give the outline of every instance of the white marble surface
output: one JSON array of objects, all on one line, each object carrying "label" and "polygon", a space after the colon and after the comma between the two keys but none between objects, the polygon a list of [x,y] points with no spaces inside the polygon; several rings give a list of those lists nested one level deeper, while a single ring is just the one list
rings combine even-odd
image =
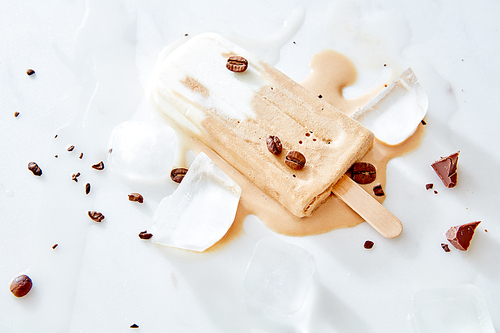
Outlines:
[{"label": "white marble surface", "polygon": [[[116,1],[112,0],[0,1],[0,247],[0,332],[125,332],[134,322],[145,332],[411,332],[412,297],[420,290],[468,284],[476,285],[483,293],[496,330],[500,330],[500,231],[498,213],[499,126],[499,2],[491,1],[303,1]],[[317,268],[312,287],[301,311],[287,319],[270,319],[245,307],[242,297],[242,279],[257,240],[272,233],[256,217],[245,220],[244,233],[220,250],[200,255],[157,246],[139,239],[137,233],[151,226],[151,217],[162,197],[176,189],[172,183],[149,184],[129,181],[108,171],[91,170],[90,165],[106,159],[110,129],[141,111],[145,87],[160,49],[189,35],[208,31],[241,36],[246,46],[299,82],[308,75],[308,64],[314,54],[328,47],[348,55],[359,68],[359,83],[344,93],[353,95],[369,88],[378,80],[377,70],[384,62],[396,73],[412,66],[429,97],[426,132],[418,149],[389,163],[385,206],[404,222],[404,233],[395,240],[385,240],[366,224],[313,237],[293,238],[273,235],[307,250],[315,257]],[[481,220],[469,252],[444,252],[440,245],[449,226]],[[434,160],[460,150],[458,187],[446,190],[430,167]],[[17,300],[9,291],[10,280],[24,271],[33,279],[34,287],[27,297]],[[102,210],[107,220],[97,225],[86,216],[87,210]],[[38,161],[44,176],[35,178],[26,168],[28,161]],[[128,202],[127,193],[138,192],[146,197],[143,205]],[[362,248],[366,238],[376,242],[371,252]],[[434,183],[438,194],[425,190],[425,183]],[[71,181],[71,173],[82,172],[78,183]],[[90,195],[84,195],[84,183],[92,183]],[[24,74],[29,67],[37,72],[32,78]],[[65,150],[70,144],[76,147],[72,153]]]}]

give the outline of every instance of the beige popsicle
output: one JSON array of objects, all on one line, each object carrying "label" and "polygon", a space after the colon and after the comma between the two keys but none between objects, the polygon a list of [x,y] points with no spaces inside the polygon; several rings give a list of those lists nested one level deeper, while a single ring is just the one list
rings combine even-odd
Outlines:
[{"label": "beige popsicle", "polygon": [[[371,132],[320,98],[314,95],[279,71],[218,34],[200,34],[190,39],[158,61],[152,96],[158,107],[168,118],[190,135],[206,144],[255,185],[298,217],[308,216],[327,199],[332,191],[343,200],[386,237],[393,238],[402,232],[401,223],[381,205],[350,179],[343,176],[350,166],[362,157],[371,146],[374,138]],[[248,62],[248,68],[243,72],[233,72],[226,68],[227,58],[233,55],[243,56]],[[285,162],[285,156],[292,151],[300,152],[306,159],[305,166],[299,170],[290,168]],[[280,155],[274,155],[267,149],[266,140],[270,135],[278,136],[284,149]]]}]

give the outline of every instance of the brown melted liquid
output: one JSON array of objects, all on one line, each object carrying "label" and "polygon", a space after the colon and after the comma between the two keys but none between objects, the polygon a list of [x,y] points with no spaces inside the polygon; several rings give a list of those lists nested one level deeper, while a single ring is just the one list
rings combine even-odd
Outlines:
[{"label": "brown melted liquid", "polygon": [[[252,214],[258,217],[272,230],[278,233],[291,236],[304,236],[325,233],[335,229],[353,227],[363,222],[363,219],[339,199],[333,195],[309,217],[298,218],[289,212],[277,202],[252,184],[250,180],[241,174],[229,165],[210,149],[197,140],[192,140],[191,145],[196,152],[203,151],[227,174],[241,186],[242,193],[235,220],[231,228],[223,239],[213,246],[210,250],[219,248],[240,234],[243,229],[243,222],[246,216]],[[311,74],[301,84],[315,94],[319,95],[346,114],[350,115],[361,108],[384,88],[382,86],[357,99],[347,100],[342,95],[343,88],[353,84],[357,78],[357,72],[353,63],[346,56],[334,51],[328,50],[315,55],[311,63]],[[423,126],[419,125],[415,133],[403,143],[393,146],[388,145],[376,140],[373,146],[360,161],[371,163],[377,168],[377,176],[373,183],[361,186],[377,200],[382,203],[386,197],[376,197],[373,192],[373,186],[380,184],[385,188],[386,180],[386,168],[388,161],[395,157],[403,155],[419,146],[424,131]]]}]

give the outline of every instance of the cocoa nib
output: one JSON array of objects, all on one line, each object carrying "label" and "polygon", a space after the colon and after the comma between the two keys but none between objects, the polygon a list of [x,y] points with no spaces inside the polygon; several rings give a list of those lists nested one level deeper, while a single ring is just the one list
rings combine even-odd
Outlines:
[{"label": "cocoa nib", "polygon": [[93,169],[98,170],[102,170],[104,169],[104,165],[103,161],[100,161],[100,162],[93,165],[92,166]]},{"label": "cocoa nib", "polygon": [[453,246],[459,250],[463,251],[467,251],[474,234],[476,228],[481,221],[473,222],[457,226],[451,227],[446,233],[446,238]]},{"label": "cocoa nib", "polygon": [[128,194],[129,201],[140,202],[138,203],[143,203],[143,196],[141,194],[137,193],[130,193],[132,194]]},{"label": "cocoa nib", "polygon": [[375,166],[369,163],[365,162],[358,162],[353,164],[346,174],[353,179],[356,183],[363,184],[369,184],[376,180],[376,170]]},{"label": "cocoa nib", "polygon": [[29,162],[28,167],[29,170],[36,176],[40,176],[42,175],[42,171],[38,165],[37,163],[33,162]]},{"label": "cocoa nib", "polygon": [[458,158],[460,151],[447,157],[443,157],[439,160],[435,162],[431,165],[439,177],[447,188],[452,188],[456,186],[457,182],[457,168]]},{"label": "cocoa nib", "polygon": [[98,222],[102,222],[105,218],[105,217],[102,213],[95,211],[88,211],[88,215],[93,221]]},{"label": "cocoa nib", "polygon": [[277,155],[281,154],[282,150],[282,145],[280,140],[279,137],[275,136],[269,135],[267,139],[266,140],[266,144],[268,149],[272,154]]},{"label": "cocoa nib", "polygon": [[377,196],[384,196],[385,194],[384,192],[381,184],[378,184],[373,187],[374,194]]},{"label": "cocoa nib", "polygon": [[188,169],[186,168],[175,168],[171,170],[171,172],[170,176],[172,180],[173,181],[177,183],[181,183],[181,182],[188,171]]}]

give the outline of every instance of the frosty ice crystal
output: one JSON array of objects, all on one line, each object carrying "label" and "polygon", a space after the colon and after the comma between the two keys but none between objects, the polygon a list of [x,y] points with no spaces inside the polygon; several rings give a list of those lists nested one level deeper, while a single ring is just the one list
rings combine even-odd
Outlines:
[{"label": "frosty ice crystal", "polygon": [[153,227],[151,231],[154,242],[173,247],[200,252],[204,251],[221,239],[227,232],[234,220],[241,193],[240,187],[214,163],[204,153],[200,153],[189,168],[189,170],[177,189],[172,195],[164,198],[161,202],[153,218]]},{"label": "frosty ice crystal", "polygon": [[414,298],[414,312],[412,317],[415,330],[418,333],[440,333],[444,332],[463,333],[495,333],[495,331],[483,296],[480,289],[473,285],[466,285],[458,287],[452,287],[418,291]]},{"label": "frosty ice crystal", "polygon": [[420,85],[416,76],[412,69],[408,68],[393,82],[363,108],[352,116],[375,134],[376,138],[388,144],[393,145],[401,143],[414,133],[417,127],[425,116],[428,108],[428,96]]},{"label": "frosty ice crystal", "polygon": [[292,245],[273,237],[265,237],[258,242],[247,268],[243,283],[244,300],[251,307],[267,315],[276,316],[288,316],[300,310],[306,297],[315,268],[315,261],[311,254],[298,246]]},{"label": "frosty ice crystal", "polygon": [[132,179],[147,181],[156,181],[168,179],[178,147],[178,138],[174,130],[170,127],[164,124],[156,122],[140,121],[127,121],[114,128],[110,136],[109,147],[112,149],[109,155],[109,165],[112,170],[125,176]]}]

